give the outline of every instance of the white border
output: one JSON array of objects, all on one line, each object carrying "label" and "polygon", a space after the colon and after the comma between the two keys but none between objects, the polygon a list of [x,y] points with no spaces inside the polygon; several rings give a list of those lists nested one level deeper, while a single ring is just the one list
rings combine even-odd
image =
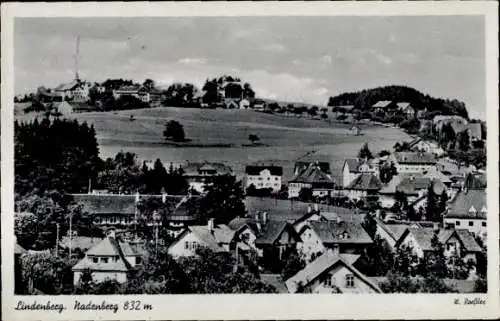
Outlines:
[{"label": "white border", "polygon": [[[456,318],[460,319],[479,318],[497,318],[500,314],[499,277],[498,173],[498,3],[493,1],[453,2],[316,2],[312,3],[294,2],[279,3],[275,2],[206,3],[196,2],[164,3],[2,3],[1,35],[2,89],[1,133],[2,141],[1,175],[2,235],[2,302],[3,320],[67,320],[71,319],[80,320],[187,319],[335,319],[370,318],[392,319],[405,318]],[[105,17],[212,16],[295,16],[412,15],[485,15],[486,33],[486,66],[488,137],[488,246],[488,295],[477,296],[487,299],[487,305],[471,306],[457,306],[452,302],[454,298],[472,297],[468,295],[397,295],[391,294],[379,295],[182,295],[81,297],[80,301],[101,302],[104,298],[109,302],[120,302],[139,299],[156,307],[152,312],[107,312],[69,313],[71,309],[62,314],[41,311],[20,313],[12,310],[20,297],[13,296],[13,266],[12,262],[13,244],[12,232],[13,226],[13,118],[13,17]],[[72,306],[76,296],[37,296],[37,301],[42,303],[48,300]]]}]

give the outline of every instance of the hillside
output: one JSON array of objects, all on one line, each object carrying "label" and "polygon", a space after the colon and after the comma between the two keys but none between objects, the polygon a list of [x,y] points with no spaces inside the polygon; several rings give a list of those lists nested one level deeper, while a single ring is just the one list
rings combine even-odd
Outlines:
[{"label": "hillside", "polygon": [[350,105],[354,105],[356,110],[367,110],[377,102],[381,100],[388,100],[398,102],[409,102],[418,110],[426,109],[431,113],[447,115],[459,115],[468,119],[468,113],[464,103],[455,99],[451,100],[447,99],[435,98],[430,96],[410,87],[393,85],[368,89],[356,92],[345,93],[329,98],[328,106]]}]

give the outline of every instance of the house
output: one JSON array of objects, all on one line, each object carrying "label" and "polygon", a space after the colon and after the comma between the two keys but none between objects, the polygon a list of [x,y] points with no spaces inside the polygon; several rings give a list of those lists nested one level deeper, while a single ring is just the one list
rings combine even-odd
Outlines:
[{"label": "house", "polygon": [[310,263],[303,269],[286,281],[286,285],[290,293],[382,293],[381,289],[352,265],[359,259],[359,255],[345,254],[340,254],[334,251],[328,251]]},{"label": "house", "polygon": [[248,99],[244,98],[245,99],[241,99],[239,103],[239,108],[242,109],[249,109],[250,107],[250,101]]},{"label": "house", "polygon": [[355,105],[337,105],[339,106],[334,106],[332,107],[332,111],[337,113],[344,114],[352,114],[354,110]]},{"label": "house", "polygon": [[[326,172],[320,162],[311,162],[306,169],[293,177],[288,183],[288,198],[299,198],[300,192],[304,187],[312,190],[312,196],[322,197],[330,195],[333,191],[335,186],[335,182],[330,173]],[[297,170],[297,163],[296,168]],[[328,169],[329,171],[329,164]]]},{"label": "house", "polygon": [[428,140],[425,140],[419,137],[417,137],[409,143],[409,147],[411,151],[418,152],[423,152],[432,154],[437,157],[440,157],[444,155],[445,151],[441,148],[437,142]]},{"label": "house", "polygon": [[230,98],[224,98],[223,102],[224,108],[229,109],[236,109],[240,108],[240,99]]},{"label": "house", "polygon": [[471,143],[475,141],[480,141],[482,140],[482,136],[481,123],[469,123],[467,126],[467,128],[470,140],[471,140]]},{"label": "house", "polygon": [[369,196],[373,196],[377,195],[378,191],[381,189],[382,185],[378,177],[373,174],[369,173],[362,173],[354,179],[347,187],[344,187],[344,195],[353,200],[362,200]]},{"label": "house", "polygon": [[390,247],[395,251],[396,249],[396,244],[403,234],[410,226],[407,224],[392,224],[384,222],[379,218],[374,218],[377,223],[376,235],[380,236],[381,238],[385,240]]},{"label": "house", "polygon": [[186,165],[181,167],[183,171],[183,175],[186,179],[188,183],[190,188],[200,193],[204,193],[204,189],[206,185],[210,180],[213,177],[225,175],[233,175],[232,169],[228,166],[222,163],[207,162],[203,162],[199,163],[190,162]]},{"label": "house", "polygon": [[127,280],[127,274],[142,264],[142,260],[144,253],[138,245],[125,242],[121,242],[115,238],[114,232],[111,232],[107,237],[87,251],[84,258],[77,263],[72,269],[74,276],[74,285],[78,284],[82,275],[86,271],[92,272],[92,279],[96,282],[101,282],[107,280],[114,280],[124,284]]},{"label": "house", "polygon": [[246,176],[246,188],[252,185],[257,189],[265,189],[270,188],[274,192],[279,192],[281,189],[281,184],[283,172],[283,168],[280,166],[264,166],[254,165],[252,166],[246,166],[245,172]]},{"label": "house", "polygon": [[377,113],[382,113],[386,114],[394,110],[394,109],[398,107],[391,101],[385,100],[381,100],[383,101],[379,101],[372,106],[373,111]]},{"label": "house", "polygon": [[210,218],[207,225],[200,225],[188,226],[176,239],[168,248],[168,253],[174,257],[187,257],[196,255],[196,250],[199,248],[206,248],[214,252],[229,252],[231,249],[235,234],[235,230],[230,229],[227,225],[215,225],[213,219]]},{"label": "house", "polygon": [[85,253],[91,248],[100,243],[103,239],[99,237],[70,236],[63,236],[58,246],[62,249],[67,250],[71,249],[72,251],[79,250]]},{"label": "house", "polygon": [[405,115],[407,119],[411,119],[415,118],[416,114],[416,111],[414,107],[413,108],[409,102],[399,102],[397,103],[396,104],[398,109],[401,113]]},{"label": "house", "polygon": [[55,105],[55,110],[56,110],[64,116],[68,116],[72,114],[74,112],[73,107],[73,106],[66,101],[61,101],[63,102],[57,103]]},{"label": "house", "polygon": [[486,190],[483,188],[464,188],[462,191],[458,192],[454,199],[452,199],[444,216],[444,226],[453,227],[457,229],[466,229],[474,235],[478,237],[485,238],[487,233],[487,203]]},{"label": "house", "polygon": [[266,107],[267,107],[267,103],[263,100],[259,99],[256,99],[252,102],[251,107],[256,111],[265,111]]},{"label": "house", "polygon": [[328,220],[310,221],[302,227],[299,234],[303,242],[298,247],[305,258],[310,258],[316,256],[328,249],[332,249],[338,247],[340,253],[362,254],[365,249],[374,242],[362,226],[361,222],[349,221],[343,221],[340,217],[336,220]]},{"label": "house", "polygon": [[56,87],[54,90],[56,94],[62,97],[62,100],[68,100],[80,102],[86,102],[89,98],[89,92],[91,87],[90,83],[83,81],[79,79],[75,79],[69,83],[62,84]]},{"label": "house", "polygon": [[406,246],[411,248],[414,254],[420,259],[422,259],[431,253],[435,253],[436,249],[432,240],[436,234],[439,241],[444,247],[444,253],[445,257],[449,257],[456,253],[458,255],[466,262],[470,260],[477,263],[477,259],[476,255],[482,251],[481,247],[478,245],[473,236],[468,230],[458,229],[440,229],[433,227],[419,227],[417,228],[411,227],[403,232],[403,234],[397,242],[396,247]]},{"label": "house", "polygon": [[420,173],[425,171],[434,170],[436,169],[436,164],[437,162],[434,155],[429,153],[419,152],[394,152],[388,159],[395,164],[398,173]]},{"label": "house", "polygon": [[437,115],[432,119],[433,127],[434,127],[437,134],[441,134],[444,125],[450,125],[453,129],[456,135],[457,134],[466,129],[468,121],[464,118],[460,116],[456,115]]},{"label": "house", "polygon": [[291,224],[285,221],[279,221],[269,220],[261,227],[261,231],[255,241],[259,256],[264,264],[270,267],[281,261],[283,256],[288,250],[296,248],[297,243],[301,242],[301,239]]},{"label": "house", "polygon": [[371,173],[377,176],[379,175],[379,163],[373,160],[370,161],[365,159],[357,158],[351,159],[345,159],[342,169],[343,181],[343,187],[345,188],[351,184],[353,180],[354,180],[362,173]]},{"label": "house", "polygon": [[424,174],[414,173],[410,173],[406,174],[399,174],[395,176],[384,186],[379,191],[379,199],[383,208],[390,208],[396,203],[396,194],[401,193],[405,196],[408,202],[411,203],[426,195],[429,186],[432,186],[435,194],[440,196],[444,192],[446,192],[446,186],[439,180],[435,178],[425,176]]},{"label": "house", "polygon": [[135,84],[137,85],[130,85],[122,86],[117,89],[113,90],[113,96],[116,100],[123,96],[132,96],[140,100],[145,103],[149,103],[151,101],[151,97],[150,93],[147,89],[140,85]]}]

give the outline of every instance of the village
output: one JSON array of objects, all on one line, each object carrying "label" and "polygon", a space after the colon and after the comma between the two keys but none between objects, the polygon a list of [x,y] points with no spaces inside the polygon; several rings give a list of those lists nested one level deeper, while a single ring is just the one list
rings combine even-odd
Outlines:
[{"label": "village", "polygon": [[[397,143],[392,150],[370,151],[369,137],[355,158],[344,159],[340,177],[332,175],[331,164],[312,153],[295,160],[292,178],[285,177],[283,167],[275,164],[246,163],[244,176],[240,181],[229,164],[204,162],[173,165],[169,159],[158,159],[155,163],[145,164],[144,173],[150,172],[149,183],[158,187],[147,193],[116,185],[93,187],[90,180],[85,193],[67,193],[68,197],[88,216],[86,227],[73,221],[72,213],[56,225],[55,245],[25,248],[16,242],[16,292],[28,294],[45,292],[32,267],[24,272],[30,254],[43,253],[57,257],[69,264],[71,272],[55,278],[67,292],[105,294],[114,293],[140,279],[149,286],[139,285],[140,293],[228,292],[227,287],[195,289],[169,285],[175,277],[168,262],[178,262],[180,269],[200,269],[210,266],[200,284],[213,277],[213,269],[227,267],[236,284],[243,278],[257,282],[260,286],[249,289],[234,285],[235,292],[321,293],[460,292],[480,292],[486,289],[486,247],[487,215],[485,163],[473,163],[452,157],[454,150],[468,151],[486,145],[480,122],[473,123],[458,115],[434,115],[425,118],[426,109],[415,109],[409,102],[377,101],[372,107],[373,116],[401,117],[408,122],[418,122],[420,128],[410,141]],[[167,98],[154,87],[154,82],[146,80],[143,85],[102,85],[81,81],[77,74],[74,81],[49,90],[40,88],[35,99],[48,112],[47,119],[62,119],[76,113],[102,108],[108,95],[116,101],[130,99],[133,105],[141,102],[154,109]],[[287,111],[288,106],[255,98],[248,84],[244,86],[239,79],[226,79],[219,84],[215,107],[206,102],[207,90],[189,100],[200,108],[238,108],[266,112]],[[322,113],[335,113],[337,120],[351,123],[351,135],[360,135],[362,121],[377,123],[372,119],[361,120],[352,104],[326,107]],[[26,206],[18,206],[15,219],[25,220],[33,215]],[[163,179],[174,181],[187,188],[166,190]],[[18,239],[24,236],[30,224],[20,225],[15,229]],[[315,117],[320,108],[305,105],[306,112]],[[156,265],[156,271],[147,270]]]}]

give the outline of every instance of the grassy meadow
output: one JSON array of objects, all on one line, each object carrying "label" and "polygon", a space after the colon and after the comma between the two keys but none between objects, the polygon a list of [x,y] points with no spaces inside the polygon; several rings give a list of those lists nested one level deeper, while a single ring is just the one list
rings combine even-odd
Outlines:
[{"label": "grassy meadow", "polygon": [[[354,157],[363,143],[368,142],[372,152],[390,148],[398,141],[409,139],[408,135],[397,129],[366,125],[362,129],[364,135],[356,136],[349,133],[349,125],[329,121],[310,119],[305,115],[300,118],[293,116],[275,115],[256,112],[249,110],[221,110],[162,107],[149,109],[107,112],[78,113],[70,116],[94,125],[97,133],[102,158],[112,157],[121,150],[136,153],[141,161],[159,158],[165,162],[190,162],[211,161],[224,162],[232,166],[238,176],[242,175],[246,164],[257,162],[265,162],[283,166],[285,179],[290,178],[295,159],[311,152],[320,159],[330,161],[335,175],[339,176],[344,157]],[[171,146],[165,143],[163,132],[165,123],[171,119],[179,121],[184,127],[186,138],[191,140],[184,146]],[[260,146],[249,146],[248,134],[256,134],[260,139]],[[16,111],[15,119],[24,120],[33,119],[36,115]],[[328,115],[333,119],[333,113]],[[131,114],[135,120],[130,120]]]}]

